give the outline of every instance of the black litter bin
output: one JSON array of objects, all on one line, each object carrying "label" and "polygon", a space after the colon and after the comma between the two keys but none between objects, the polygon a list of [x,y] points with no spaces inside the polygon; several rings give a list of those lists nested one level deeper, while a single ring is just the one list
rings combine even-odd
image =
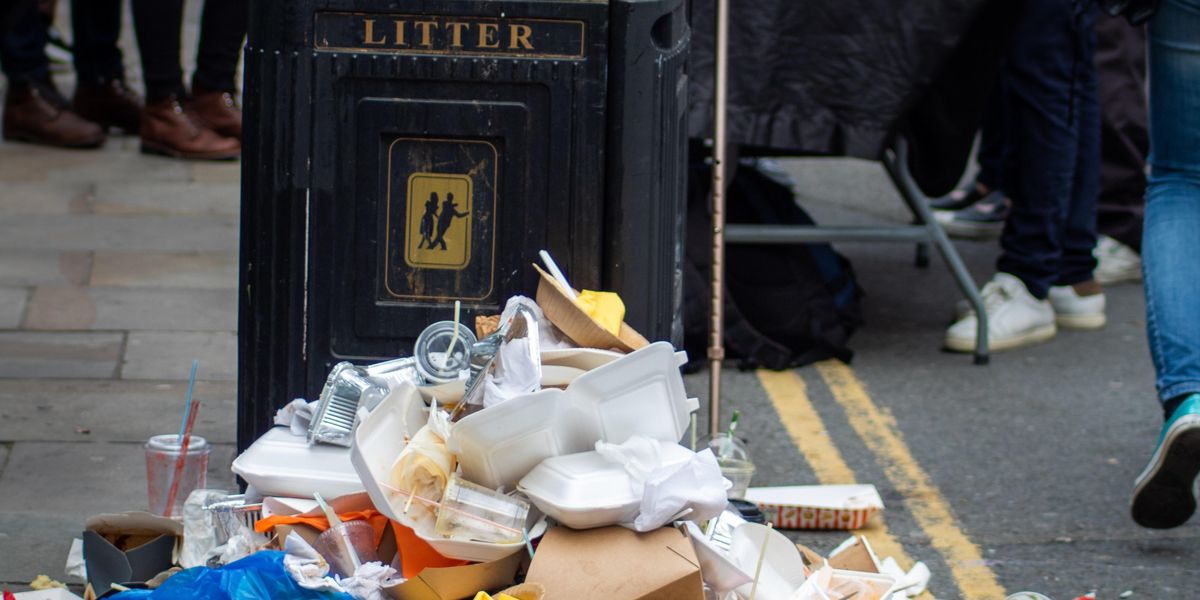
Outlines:
[{"label": "black litter bin", "polygon": [[451,318],[454,300],[461,300],[468,324],[476,314],[498,314],[508,296],[535,292],[537,250],[549,249],[577,287],[619,291],[627,303],[627,321],[650,338],[682,342],[679,318],[685,175],[686,64],[689,35],[684,0],[546,1],[258,1],[253,1],[245,64],[239,339],[239,448],[244,448],[269,426],[275,409],[295,397],[315,398],[331,366],[344,359],[363,364],[409,354],[415,338],[428,323]]}]

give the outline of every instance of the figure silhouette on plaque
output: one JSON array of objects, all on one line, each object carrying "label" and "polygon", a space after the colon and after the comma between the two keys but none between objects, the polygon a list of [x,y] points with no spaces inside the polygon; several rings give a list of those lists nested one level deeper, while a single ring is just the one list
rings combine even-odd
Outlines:
[{"label": "figure silhouette on plaque", "polygon": [[446,193],[446,199],[442,204],[437,224],[438,228],[437,237],[429,246],[431,249],[435,246],[440,246],[440,250],[447,250],[447,246],[444,239],[445,234],[450,227],[455,217],[461,218],[468,216],[467,212],[459,213],[455,204],[453,193]]},{"label": "figure silhouette on plaque", "polygon": [[438,203],[437,192],[431,192],[429,200],[425,203],[425,210],[420,223],[420,232],[422,239],[416,248],[420,249],[424,247],[432,250],[433,242],[434,226]]}]

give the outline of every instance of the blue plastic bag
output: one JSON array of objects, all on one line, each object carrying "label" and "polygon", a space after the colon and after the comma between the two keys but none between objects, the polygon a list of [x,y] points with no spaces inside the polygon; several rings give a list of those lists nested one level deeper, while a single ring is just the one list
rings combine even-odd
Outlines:
[{"label": "blue plastic bag", "polygon": [[198,567],[182,571],[171,577],[155,590],[131,590],[108,597],[114,600],[269,600],[275,598],[284,598],[300,600],[352,600],[351,596],[340,592],[316,591],[300,587],[282,565],[285,553],[278,551],[261,551],[217,569]]}]

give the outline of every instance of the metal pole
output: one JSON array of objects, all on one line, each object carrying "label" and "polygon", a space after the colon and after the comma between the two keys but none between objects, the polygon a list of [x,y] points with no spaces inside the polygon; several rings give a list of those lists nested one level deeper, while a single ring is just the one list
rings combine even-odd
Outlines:
[{"label": "metal pole", "polygon": [[725,200],[727,71],[728,47],[728,0],[716,0],[717,13],[715,21],[716,31],[714,95],[714,128],[712,182],[712,233],[710,343],[708,354],[710,365],[709,410],[709,433],[715,437],[720,428],[720,409],[721,367],[724,357],[723,334],[723,295]]}]

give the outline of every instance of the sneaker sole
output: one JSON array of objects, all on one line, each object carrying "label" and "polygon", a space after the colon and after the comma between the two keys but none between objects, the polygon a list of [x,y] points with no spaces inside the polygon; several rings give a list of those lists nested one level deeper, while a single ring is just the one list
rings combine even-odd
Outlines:
[{"label": "sneaker sole", "polygon": [[1137,268],[1111,273],[1096,271],[1094,275],[1096,282],[1102,285],[1112,285],[1120,283],[1141,281],[1142,277],[1141,268]]},{"label": "sneaker sole", "polygon": [[240,157],[241,153],[240,149],[235,151],[214,153],[185,153],[165,145],[143,140],[140,149],[141,153],[145,154],[165,156],[173,158],[184,159],[222,161],[235,160]]},{"label": "sneaker sole", "polygon": [[[1057,332],[1055,325],[1051,324],[1033,330],[1017,336],[1002,340],[989,339],[988,351],[1003,351],[1047,341],[1055,336]],[[944,342],[946,349],[957,352],[975,352],[975,338],[955,338],[947,337]]]},{"label": "sneaker sole", "polygon": [[1137,478],[1131,503],[1131,516],[1136,523],[1146,528],[1165,529],[1176,527],[1186,522],[1195,511],[1194,482],[1200,470],[1200,416],[1190,416],[1182,419],[1171,428],[1155,452],[1146,468]]},{"label": "sneaker sole", "polygon": [[1106,324],[1106,314],[1056,314],[1056,325],[1063,328],[1081,330],[1093,330],[1103,328]]}]

